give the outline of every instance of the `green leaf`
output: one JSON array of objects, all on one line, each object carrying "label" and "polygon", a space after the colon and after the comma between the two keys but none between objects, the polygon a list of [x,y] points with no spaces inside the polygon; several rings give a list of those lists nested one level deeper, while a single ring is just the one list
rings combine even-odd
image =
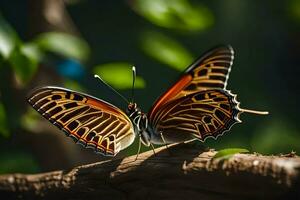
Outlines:
[{"label": "green leaf", "polygon": [[[133,65],[128,63],[121,62],[118,62],[114,63],[110,63],[99,65],[94,68],[93,72],[98,75],[102,78],[108,83],[112,85],[114,87],[120,89],[131,89],[132,87],[132,71],[131,69]],[[135,88],[144,88],[145,86],[145,82],[143,78],[138,76],[137,75],[135,82]]]},{"label": "green leaf", "polygon": [[249,151],[250,150],[239,148],[226,148],[228,149],[224,149],[217,152],[219,153],[215,154],[216,155],[212,158],[215,159],[228,159],[234,155],[234,154],[241,153],[248,153]]},{"label": "green leaf", "polygon": [[48,33],[44,33],[40,35],[35,39],[34,43],[36,43],[41,49],[64,56],[70,58],[72,58],[83,61],[88,59],[90,53],[90,49],[87,43],[87,42],[80,38],[69,34],[56,32],[50,32]]},{"label": "green leaf", "polygon": [[141,46],[144,52],[151,57],[177,70],[181,71],[186,68],[187,65],[190,64],[193,60],[193,56],[188,52],[189,51],[176,41],[160,33],[154,32],[144,32],[146,33],[142,34],[141,41]]},{"label": "green leaf", "polygon": [[17,78],[21,84],[25,84],[29,82],[37,70],[39,59],[39,54],[37,48],[31,44],[32,45],[27,44],[29,45],[21,45],[20,47],[16,47],[9,57],[9,61],[11,64],[13,68]]},{"label": "green leaf", "polygon": [[7,137],[10,135],[7,125],[7,123],[5,109],[2,103],[0,101],[0,135],[2,135],[3,137]]},{"label": "green leaf", "polygon": [[17,34],[9,24],[5,21],[0,14],[0,53],[4,59],[8,60],[12,67],[14,71],[19,82],[23,84],[28,82],[33,76],[37,69],[37,65],[41,58],[41,54],[38,48],[33,44],[22,44],[22,43]]},{"label": "green leaf", "polygon": [[7,59],[10,55],[14,49],[15,47],[20,41],[17,34],[13,28],[8,24],[2,16],[0,13],[0,54],[3,58]]},{"label": "green leaf", "polygon": [[212,12],[207,8],[202,5],[198,4],[192,4],[187,0],[134,0],[131,5],[133,9],[139,14],[147,19],[154,24],[162,27],[176,29],[184,31],[198,31],[203,30],[211,26],[214,22],[214,18]]},{"label": "green leaf", "polygon": [[30,59],[35,61],[36,62],[41,62],[44,56],[44,54],[40,48],[34,43],[26,43],[22,45],[21,48],[22,53],[28,57]]}]

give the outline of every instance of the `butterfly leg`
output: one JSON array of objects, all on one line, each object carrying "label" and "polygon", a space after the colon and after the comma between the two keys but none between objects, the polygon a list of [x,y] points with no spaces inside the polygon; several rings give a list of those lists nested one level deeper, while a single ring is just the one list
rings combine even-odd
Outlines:
[{"label": "butterfly leg", "polygon": [[135,162],[138,158],[141,148],[141,135],[139,138],[139,144],[138,149],[135,160],[134,160]]},{"label": "butterfly leg", "polygon": [[154,147],[152,143],[149,144],[151,145],[154,156],[156,156],[155,148]]},{"label": "butterfly leg", "polygon": [[171,156],[171,154],[170,150],[166,142],[162,133],[163,132],[159,132],[160,134],[160,136],[163,142],[166,147],[166,148],[168,151]]}]

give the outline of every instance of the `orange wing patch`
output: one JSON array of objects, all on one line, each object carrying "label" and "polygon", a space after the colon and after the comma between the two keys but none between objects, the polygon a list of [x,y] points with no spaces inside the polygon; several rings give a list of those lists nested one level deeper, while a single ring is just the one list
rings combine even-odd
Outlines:
[{"label": "orange wing patch", "polygon": [[192,78],[192,76],[188,74],[186,75],[185,75],[178,81],[163,95],[154,103],[153,107],[149,113],[150,118],[154,116],[152,115],[158,110],[160,106],[164,104],[175,96],[179,93],[191,82]]}]

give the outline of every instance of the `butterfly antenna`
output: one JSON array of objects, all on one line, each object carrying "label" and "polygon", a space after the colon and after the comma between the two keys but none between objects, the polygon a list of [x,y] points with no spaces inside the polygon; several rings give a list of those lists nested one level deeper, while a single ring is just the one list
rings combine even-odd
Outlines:
[{"label": "butterfly antenna", "polygon": [[122,95],[116,90],[111,86],[104,81],[100,76],[95,74],[94,77],[95,78],[99,79],[102,83],[103,83],[115,93],[117,94],[124,100],[129,104],[129,101]]},{"label": "butterfly antenna", "polygon": [[135,66],[132,67],[132,71],[133,75],[132,73],[133,77],[132,86],[132,91],[131,102],[134,102],[134,89],[136,77],[136,70]]},{"label": "butterfly antenna", "polygon": [[270,113],[267,111],[259,111],[247,109],[244,109],[240,108],[239,110],[242,112],[254,114],[263,115],[267,115]]}]

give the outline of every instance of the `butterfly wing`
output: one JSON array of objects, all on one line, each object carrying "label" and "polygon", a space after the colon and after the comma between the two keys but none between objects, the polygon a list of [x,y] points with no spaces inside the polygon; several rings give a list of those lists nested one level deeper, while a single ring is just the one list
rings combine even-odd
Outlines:
[{"label": "butterfly wing", "polygon": [[149,118],[153,118],[155,113],[159,110],[162,105],[171,100],[179,98],[199,91],[211,89],[225,89],[233,61],[234,57],[234,52],[231,46],[220,46],[209,51],[196,60],[193,64],[186,69],[184,73],[176,83],[169,88],[154,104],[149,113]]},{"label": "butterfly wing", "polygon": [[203,141],[210,136],[216,138],[231,127],[235,123],[240,122],[238,116],[240,112],[238,106],[239,103],[236,100],[234,95],[225,90],[227,83],[234,56],[234,52],[231,46],[220,46],[209,51],[202,56],[186,69],[184,73],[176,83],[159,98],[150,110],[148,117],[153,130],[157,133],[161,132],[168,143],[185,141],[189,139],[196,138]]},{"label": "butterfly wing", "polygon": [[35,90],[28,99],[28,101],[32,106],[36,110],[52,123],[65,132],[67,136],[69,136],[79,143],[86,147],[91,148],[104,155],[113,156],[117,154],[121,150],[129,146],[134,141],[135,135],[132,123],[125,113],[116,107],[102,100],[80,93],[62,88],[54,87],[46,87]]},{"label": "butterfly wing", "polygon": [[180,92],[181,96],[188,93],[189,94],[196,90],[199,91],[199,90],[214,89],[216,88],[221,89],[225,89],[226,87],[234,57],[234,52],[232,46],[221,46],[208,51],[202,56],[194,63],[189,67],[187,69],[185,73],[193,77],[191,81],[188,85],[183,91]]},{"label": "butterfly wing", "polygon": [[162,106],[155,115],[154,119],[152,119],[151,124],[157,133],[162,133],[165,140],[168,143],[180,142],[196,138],[203,141],[208,137],[216,138],[220,135],[229,130],[233,124],[240,122],[239,117],[240,112],[238,106],[239,104],[236,100],[234,95],[227,91],[218,89],[201,91],[170,101]]}]

